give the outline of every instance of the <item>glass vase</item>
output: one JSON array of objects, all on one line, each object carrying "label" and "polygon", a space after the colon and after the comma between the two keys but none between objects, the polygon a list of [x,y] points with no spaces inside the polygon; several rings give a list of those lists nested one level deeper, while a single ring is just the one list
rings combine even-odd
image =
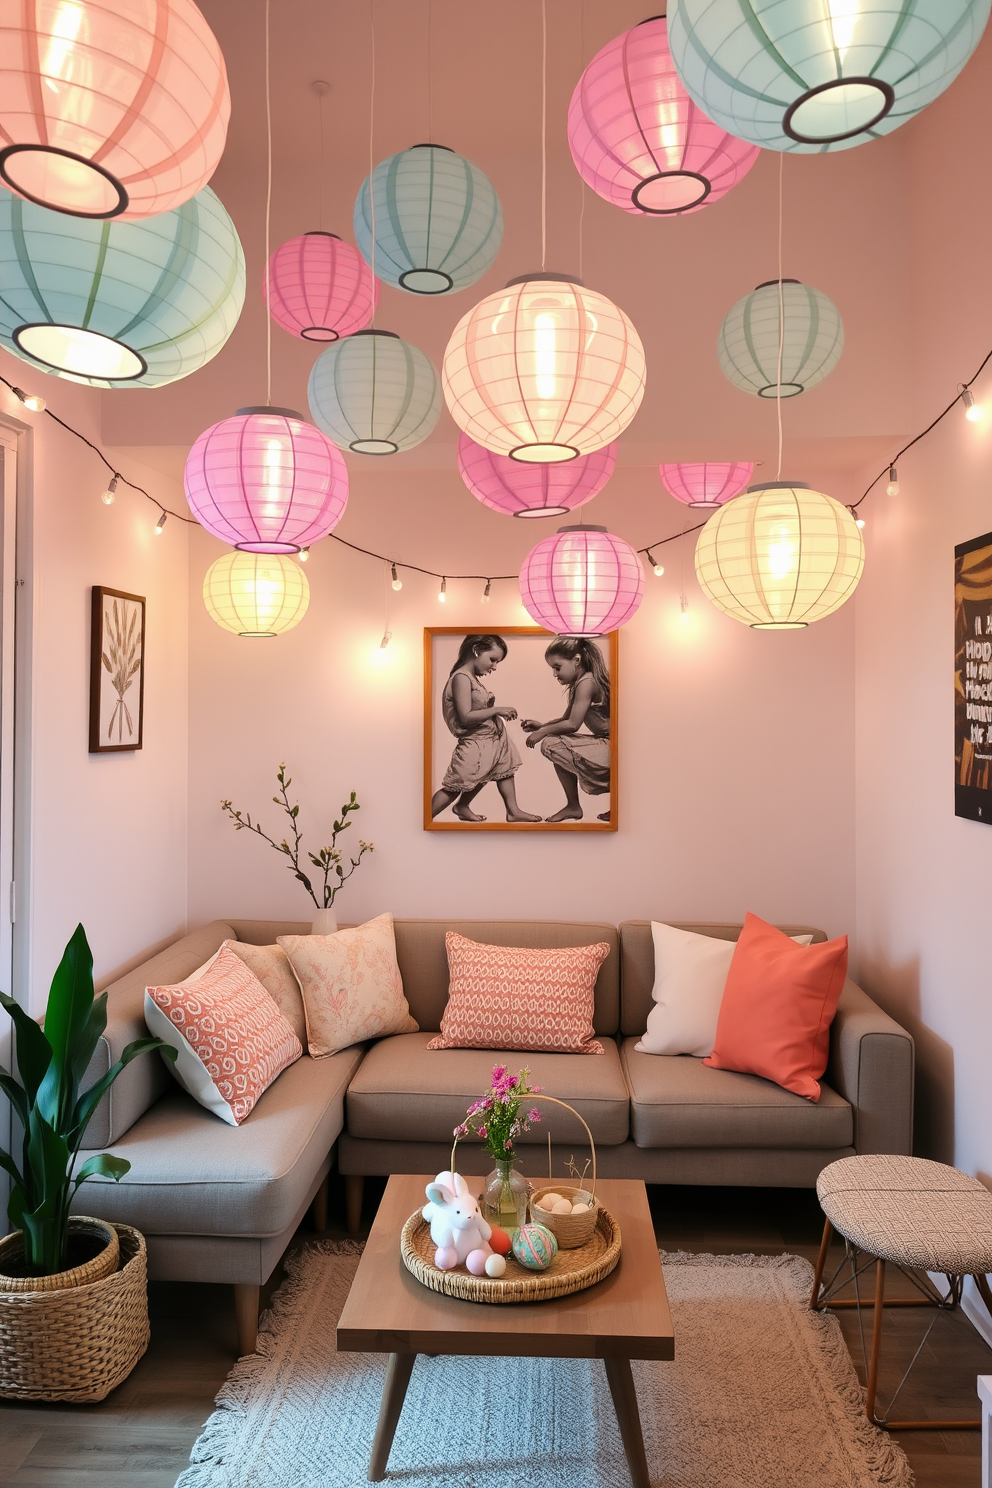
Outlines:
[{"label": "glass vase", "polygon": [[490,1224],[496,1224],[508,1232],[526,1223],[529,1194],[528,1184],[516,1166],[516,1159],[496,1159],[496,1167],[487,1177],[483,1198],[483,1215]]}]

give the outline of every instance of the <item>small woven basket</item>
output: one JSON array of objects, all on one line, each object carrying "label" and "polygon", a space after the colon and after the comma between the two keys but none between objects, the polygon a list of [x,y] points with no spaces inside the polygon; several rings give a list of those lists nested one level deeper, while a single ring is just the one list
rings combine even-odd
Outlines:
[{"label": "small woven basket", "polygon": [[146,1248],[143,1236],[131,1227],[118,1224],[113,1226],[119,1241],[120,1269],[92,1283],[56,1290],[0,1292],[0,1398],[82,1402],[101,1401],[126,1378],[146,1350],[150,1336],[147,1305]]},{"label": "small woven basket", "polygon": [[[543,1225],[554,1233],[560,1249],[568,1250],[579,1248],[588,1242],[596,1227],[599,1206],[593,1194],[582,1188],[561,1184],[542,1187],[532,1195],[530,1203],[532,1221]],[[549,1194],[556,1194],[570,1199],[573,1203],[578,1199],[590,1201],[590,1206],[586,1211],[567,1215],[550,1213],[543,1208],[542,1199]]]}]

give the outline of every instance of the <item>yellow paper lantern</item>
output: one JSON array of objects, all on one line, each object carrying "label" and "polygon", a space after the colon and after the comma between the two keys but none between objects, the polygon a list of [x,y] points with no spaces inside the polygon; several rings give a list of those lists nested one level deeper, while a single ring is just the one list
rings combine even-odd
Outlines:
[{"label": "yellow paper lantern", "polygon": [[844,604],[857,586],[864,564],[864,542],[850,510],[829,496],[797,482],[774,482],[754,486],[715,513],[700,532],[695,553],[696,576],[703,591],[718,609],[754,629],[799,629],[830,614]]},{"label": "yellow paper lantern", "polygon": [[632,420],[644,395],[645,361],[641,340],[627,315],[603,295],[584,287],[580,281],[559,274],[536,273],[511,280],[504,290],[488,295],[459,321],[448,343],[442,369],[442,385],[447,405],[456,423],[470,438],[492,452],[531,463],[556,463],[592,453],[613,442]]},{"label": "yellow paper lantern", "polygon": [[250,553],[234,550],[217,559],[206,572],[203,588],[205,606],[212,619],[221,627],[239,636],[251,638],[273,637],[290,630],[300,623],[308,610],[310,591],[307,578],[301,567],[288,556]]}]

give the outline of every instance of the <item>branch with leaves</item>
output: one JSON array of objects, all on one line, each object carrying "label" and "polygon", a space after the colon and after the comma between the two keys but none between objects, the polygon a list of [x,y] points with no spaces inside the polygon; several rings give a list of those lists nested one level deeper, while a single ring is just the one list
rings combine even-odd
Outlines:
[{"label": "branch with leaves", "polygon": [[318,882],[321,898],[314,887],[313,876],[300,867],[305,854],[298,820],[299,804],[290,802],[288,792],[293,780],[286,774],[286,764],[282,762],[277,773],[279,793],[271,799],[289,817],[292,842],[284,838],[277,843],[250,814],[234,807],[230,800],[222,800],[221,808],[234,824],[236,830],[249,830],[268,843],[276,851],[289,859],[288,867],[298,881],[302,883],[318,909],[332,907],[337,894],[359,865],[366,854],[374,852],[374,844],[359,838],[359,856],[346,859],[337,845],[339,836],[353,825],[347,817],[360,809],[354,790],[340,809],[340,816],[333,824],[330,844],[322,847],[315,853],[307,851],[305,856],[323,880]]}]

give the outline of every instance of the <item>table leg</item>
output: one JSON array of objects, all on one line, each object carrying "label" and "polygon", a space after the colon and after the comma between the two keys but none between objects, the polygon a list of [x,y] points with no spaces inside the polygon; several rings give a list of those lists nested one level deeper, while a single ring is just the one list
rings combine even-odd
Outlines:
[{"label": "table leg", "polygon": [[615,1408],[628,1466],[634,1488],[650,1488],[650,1480],[639,1416],[636,1393],[629,1358],[606,1358],[604,1362],[608,1381]]},{"label": "table leg", "polygon": [[389,1357],[378,1422],[367,1476],[369,1481],[378,1482],[385,1478],[388,1459],[417,1354],[405,1354],[393,1353]]}]

